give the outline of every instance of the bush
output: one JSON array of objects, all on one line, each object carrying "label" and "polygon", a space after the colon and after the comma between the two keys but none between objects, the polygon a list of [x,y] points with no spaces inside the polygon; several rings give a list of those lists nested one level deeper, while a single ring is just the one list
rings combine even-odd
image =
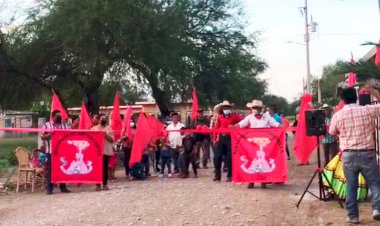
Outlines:
[{"label": "bush", "polygon": [[33,137],[31,138],[24,138],[6,139],[0,140],[0,168],[4,168],[2,169],[8,168],[12,166],[16,166],[17,164],[17,160],[15,155],[14,152],[17,147],[23,147],[29,150],[31,150],[37,147],[37,138]]}]

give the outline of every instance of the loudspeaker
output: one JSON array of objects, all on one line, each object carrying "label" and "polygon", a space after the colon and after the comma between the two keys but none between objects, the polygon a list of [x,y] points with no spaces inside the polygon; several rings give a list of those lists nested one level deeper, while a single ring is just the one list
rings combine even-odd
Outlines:
[{"label": "loudspeaker", "polygon": [[363,106],[368,105],[372,104],[371,103],[371,95],[369,94],[359,94],[359,105]]},{"label": "loudspeaker", "polygon": [[324,110],[309,110],[305,112],[306,128],[307,137],[308,136],[318,136],[325,135],[326,131],[326,118]]}]

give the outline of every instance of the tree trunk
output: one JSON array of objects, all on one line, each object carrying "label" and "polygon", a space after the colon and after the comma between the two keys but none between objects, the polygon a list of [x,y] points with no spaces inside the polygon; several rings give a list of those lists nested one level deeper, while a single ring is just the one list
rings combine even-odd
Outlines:
[{"label": "tree trunk", "polygon": [[98,94],[98,90],[94,91],[87,91],[86,93],[85,100],[85,104],[88,111],[91,115],[98,114],[99,112]]},{"label": "tree trunk", "polygon": [[166,98],[165,97],[165,92],[160,89],[155,81],[151,79],[148,79],[148,81],[152,89],[152,95],[156,102],[160,110],[161,114],[163,117],[168,116],[170,115],[169,106],[169,104]]}]

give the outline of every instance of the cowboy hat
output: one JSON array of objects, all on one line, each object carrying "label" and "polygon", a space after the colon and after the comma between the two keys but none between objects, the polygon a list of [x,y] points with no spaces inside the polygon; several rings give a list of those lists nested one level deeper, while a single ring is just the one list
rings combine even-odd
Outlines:
[{"label": "cowboy hat", "polygon": [[220,102],[221,106],[225,106],[229,107],[233,106],[229,103],[229,101],[224,100],[221,104]]},{"label": "cowboy hat", "polygon": [[227,100],[223,101],[223,102],[216,105],[215,106],[213,110],[215,111],[219,111],[221,107],[231,107],[232,105],[228,102],[230,101],[225,101]]},{"label": "cowboy hat", "polygon": [[214,106],[213,111],[218,111],[220,108],[221,107],[223,106],[220,104],[218,104]]},{"label": "cowboy hat", "polygon": [[263,108],[264,106],[262,101],[258,100],[254,100],[250,103],[248,103],[245,105],[249,108],[253,108],[256,107]]}]

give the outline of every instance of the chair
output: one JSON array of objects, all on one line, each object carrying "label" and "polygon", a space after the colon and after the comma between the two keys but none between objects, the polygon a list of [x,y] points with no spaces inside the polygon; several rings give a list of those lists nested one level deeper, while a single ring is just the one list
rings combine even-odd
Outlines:
[{"label": "chair", "polygon": [[42,184],[41,188],[43,189],[44,173],[42,168],[36,168],[31,165],[28,151],[24,148],[23,147],[19,147],[15,150],[15,154],[18,161],[19,169],[18,175],[17,182],[16,192],[19,192],[19,189],[20,185],[24,185],[24,188],[27,189],[27,185],[29,184],[31,185],[32,193],[34,192],[35,184],[36,184],[37,176],[40,176]]}]

